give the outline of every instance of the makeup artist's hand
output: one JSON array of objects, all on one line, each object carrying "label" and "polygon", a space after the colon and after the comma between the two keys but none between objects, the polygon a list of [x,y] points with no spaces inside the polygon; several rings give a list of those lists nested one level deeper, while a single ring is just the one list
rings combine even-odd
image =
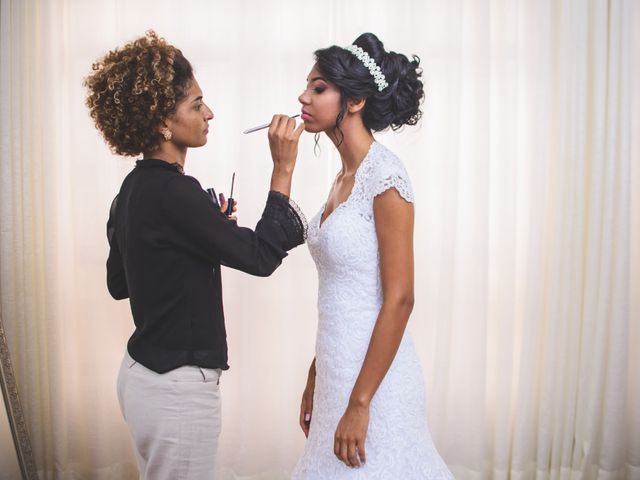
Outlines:
[{"label": "makeup artist's hand", "polygon": [[271,189],[289,196],[290,194],[291,180],[297,157],[299,139],[304,129],[304,121],[296,128],[296,120],[285,115],[274,115],[268,134],[271,153],[274,166],[271,182]]},{"label": "makeup artist's hand", "polygon": [[[221,192],[220,196],[220,200],[222,200],[222,204],[219,210],[223,213],[225,213],[228,207],[228,201]],[[237,210],[238,202],[234,198],[234,205],[232,211],[234,214],[227,217],[228,219],[233,221],[237,221],[237,217],[236,217],[235,213]]]},{"label": "makeup artist's hand", "polygon": [[295,166],[297,156],[298,142],[301,134],[304,130],[304,121],[296,129],[296,120],[285,115],[274,115],[271,125],[268,131],[268,135],[271,153],[274,164],[274,168],[280,168],[292,172]]}]

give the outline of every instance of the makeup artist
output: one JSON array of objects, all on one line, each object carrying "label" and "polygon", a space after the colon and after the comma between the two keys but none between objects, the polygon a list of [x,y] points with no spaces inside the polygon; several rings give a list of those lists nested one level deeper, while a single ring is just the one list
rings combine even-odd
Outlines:
[{"label": "makeup artist", "polygon": [[258,276],[268,276],[278,267],[288,251],[306,240],[306,222],[289,197],[299,138],[305,125],[295,128],[295,119],[276,115],[269,130],[273,172],[265,209],[254,231],[240,227],[223,213],[228,205],[216,205],[195,179],[183,173],[188,148],[203,146],[207,142],[208,124],[213,117],[187,59],[174,47],[150,30],[145,36],[107,53],[93,65],[92,72],[84,81],[88,91],[86,102],[96,126],[115,155],[142,156],[124,182],[110,209],[107,231],[110,250],[107,262],[107,289],[115,299],[129,298],[135,329],[129,340],[118,378],[118,396],[122,412],[132,436],[141,479],[212,479],[215,474],[215,458],[221,426],[219,379],[222,371],[228,369],[220,268],[221,264]]}]

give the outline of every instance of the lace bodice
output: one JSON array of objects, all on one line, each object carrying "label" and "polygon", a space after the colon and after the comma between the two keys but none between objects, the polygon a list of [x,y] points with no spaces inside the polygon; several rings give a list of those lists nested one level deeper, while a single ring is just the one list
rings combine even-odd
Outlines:
[{"label": "lace bodice", "polygon": [[396,188],[402,197],[409,202],[413,202],[413,194],[406,170],[398,158],[390,151],[375,141],[356,172],[354,184],[350,196],[333,211],[320,226],[320,220],[324,211],[324,206],[313,220],[310,227],[309,242],[309,249],[318,269],[321,285],[320,290],[319,307],[336,306],[333,301],[326,301],[326,295],[335,296],[334,300],[342,301],[345,308],[361,308],[353,303],[356,299],[350,294],[339,294],[338,290],[345,288],[351,291],[355,288],[368,287],[367,295],[358,295],[363,307],[371,309],[376,307],[381,299],[376,294],[379,286],[378,259],[378,245],[374,223],[373,200],[375,196],[391,188]]},{"label": "lace bodice", "polygon": [[333,436],[338,423],[344,412],[352,389],[361,368],[382,303],[378,244],[373,207],[374,197],[394,187],[404,200],[413,203],[413,193],[407,172],[398,157],[375,141],[358,168],[351,194],[319,225],[325,206],[311,221],[308,228],[308,245],[317,267],[319,277],[318,306],[319,318],[316,346],[316,385],[310,431],[304,454],[293,474],[294,480],[347,479],[451,479],[450,474],[434,448],[427,428],[422,371],[409,334],[405,333],[395,358],[371,403],[369,428],[367,436],[367,465],[358,469],[348,468],[335,457],[333,451]]}]

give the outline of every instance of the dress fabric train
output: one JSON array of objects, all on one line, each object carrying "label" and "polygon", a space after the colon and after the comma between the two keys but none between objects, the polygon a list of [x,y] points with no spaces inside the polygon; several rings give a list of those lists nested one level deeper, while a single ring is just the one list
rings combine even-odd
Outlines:
[{"label": "dress fabric train", "polygon": [[409,333],[405,332],[396,356],[370,405],[370,420],[366,440],[366,464],[359,468],[349,468],[333,454],[334,434],[338,423],[345,411],[351,391],[361,368],[382,302],[378,244],[374,222],[373,203],[374,197],[394,187],[407,202],[413,202],[412,188],[405,168],[396,155],[375,141],[356,172],[354,186],[348,199],[341,204],[320,224],[324,206],[309,224],[308,245],[319,274],[318,309],[319,315],[316,345],[316,380],[312,416],[309,435],[304,452],[293,472],[292,480],[420,480],[453,479],[452,475],[434,447],[427,425],[423,373]]}]

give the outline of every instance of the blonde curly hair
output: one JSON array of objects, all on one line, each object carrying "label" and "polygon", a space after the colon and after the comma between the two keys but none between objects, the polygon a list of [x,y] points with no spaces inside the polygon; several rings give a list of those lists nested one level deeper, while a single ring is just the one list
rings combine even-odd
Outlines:
[{"label": "blonde curly hair", "polygon": [[182,54],[180,50],[169,44],[152,30],[148,30],[144,36],[111,51],[92,65],[92,73],[84,79],[83,83],[88,91],[86,102],[96,127],[101,133],[113,153],[125,156],[135,156],[145,152],[153,151],[163,139],[159,131],[165,119],[175,112],[177,104],[185,97],[190,83],[193,79],[193,71],[190,63]]}]

